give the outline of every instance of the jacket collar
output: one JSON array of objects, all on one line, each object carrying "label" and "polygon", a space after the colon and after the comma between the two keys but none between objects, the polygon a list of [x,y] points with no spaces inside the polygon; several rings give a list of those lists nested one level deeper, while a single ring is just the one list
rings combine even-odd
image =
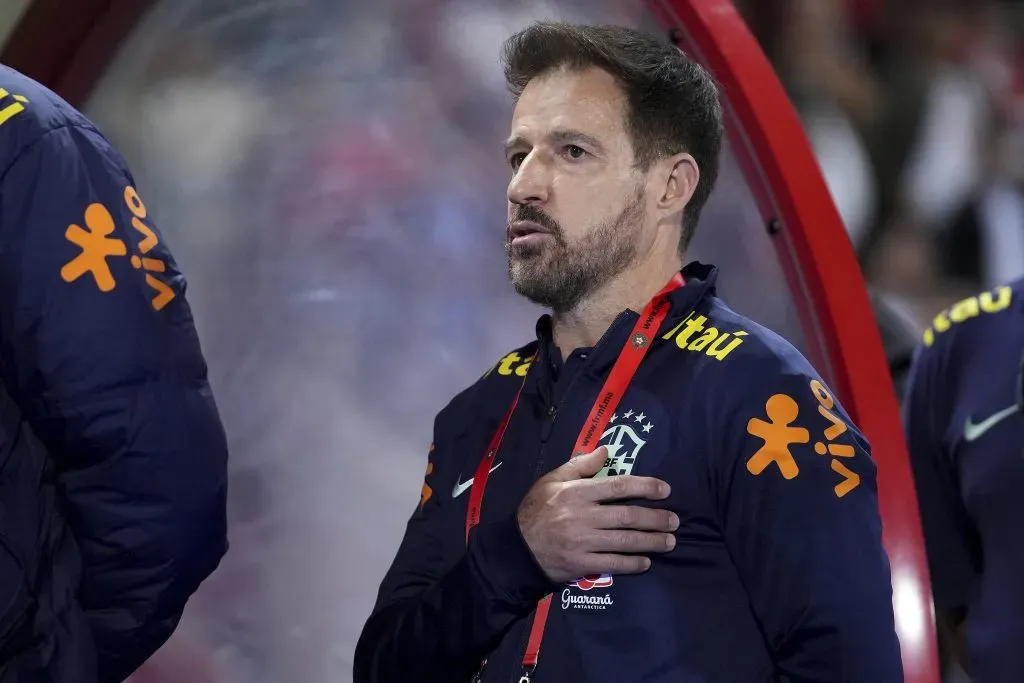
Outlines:
[{"label": "jacket collar", "polygon": [[[715,295],[718,267],[694,261],[686,265],[681,271],[685,284],[669,294],[670,309],[655,339],[656,344],[665,330],[670,329],[687,317],[702,300]],[[600,371],[615,361],[621,348],[639,316],[639,312],[627,309],[622,311],[594,348],[587,351],[590,355],[587,366],[595,371]],[[553,321],[548,313],[538,319],[536,326],[538,345],[538,362],[543,370],[543,376],[549,380],[553,378],[552,371],[562,365],[560,353],[553,341]]]}]

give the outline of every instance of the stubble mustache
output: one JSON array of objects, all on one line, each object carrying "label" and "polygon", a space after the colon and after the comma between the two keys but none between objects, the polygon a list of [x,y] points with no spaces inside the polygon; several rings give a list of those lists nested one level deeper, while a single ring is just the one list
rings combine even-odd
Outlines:
[{"label": "stubble mustache", "polygon": [[549,231],[558,244],[564,244],[564,240],[562,230],[558,222],[540,208],[533,204],[521,204],[517,206],[512,218],[506,225],[505,246],[507,251],[510,247],[511,243],[511,225],[516,222],[525,221],[536,223]]}]

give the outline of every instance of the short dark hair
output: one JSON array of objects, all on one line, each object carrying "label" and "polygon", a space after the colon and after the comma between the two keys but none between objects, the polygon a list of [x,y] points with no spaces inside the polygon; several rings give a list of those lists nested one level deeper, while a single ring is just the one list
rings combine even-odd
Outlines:
[{"label": "short dark hair", "polygon": [[575,25],[557,22],[538,22],[508,38],[502,49],[502,61],[509,90],[517,100],[530,80],[559,68],[582,70],[595,67],[610,73],[623,90],[627,101],[626,126],[632,140],[637,165],[646,172],[657,159],[686,151],[694,157],[700,172],[700,179],[683,217],[680,251],[684,251],[692,238],[701,212],[716,182],[723,132],[723,116],[716,83],[709,73],[672,44],[659,41],[633,28],[607,25]]}]

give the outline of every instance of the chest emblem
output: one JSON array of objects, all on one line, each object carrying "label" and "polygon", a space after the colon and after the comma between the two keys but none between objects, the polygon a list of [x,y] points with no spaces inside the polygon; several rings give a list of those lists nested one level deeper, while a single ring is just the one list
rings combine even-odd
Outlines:
[{"label": "chest emblem", "polygon": [[638,456],[654,428],[653,424],[643,412],[637,413],[630,409],[624,413],[613,415],[609,422],[609,426],[602,435],[599,444],[606,447],[608,456],[603,467],[595,476],[613,476],[630,474]]}]

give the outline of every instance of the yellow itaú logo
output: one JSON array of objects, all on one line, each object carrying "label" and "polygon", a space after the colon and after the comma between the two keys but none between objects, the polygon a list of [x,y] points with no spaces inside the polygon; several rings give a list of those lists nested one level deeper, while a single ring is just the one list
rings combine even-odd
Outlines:
[{"label": "yellow ita\u00fa logo", "polygon": [[533,356],[529,356],[524,358],[517,352],[511,352],[503,357],[487,374],[493,371],[500,375],[505,376],[515,375],[519,377],[525,377],[533,361]]},{"label": "yellow ita\u00fa logo", "polygon": [[962,300],[935,316],[930,327],[924,332],[923,342],[926,347],[930,347],[934,343],[936,336],[945,332],[955,325],[983,314],[997,313],[1009,307],[1012,299],[1012,289],[1007,286],[1001,286],[995,290],[995,294],[988,292]]},{"label": "yellow ita\u00fa logo", "polygon": [[25,111],[25,104],[29,103],[28,99],[21,95],[11,95],[6,89],[0,88],[0,126],[1,126],[17,115]]},{"label": "yellow ita\u00fa logo", "polygon": [[685,319],[661,338],[665,340],[675,337],[675,343],[681,349],[689,351],[702,352],[707,356],[721,361],[744,343],[744,339],[749,333],[742,330],[730,332],[723,332],[713,326],[706,326],[708,319],[705,315],[696,315],[692,313]]}]

